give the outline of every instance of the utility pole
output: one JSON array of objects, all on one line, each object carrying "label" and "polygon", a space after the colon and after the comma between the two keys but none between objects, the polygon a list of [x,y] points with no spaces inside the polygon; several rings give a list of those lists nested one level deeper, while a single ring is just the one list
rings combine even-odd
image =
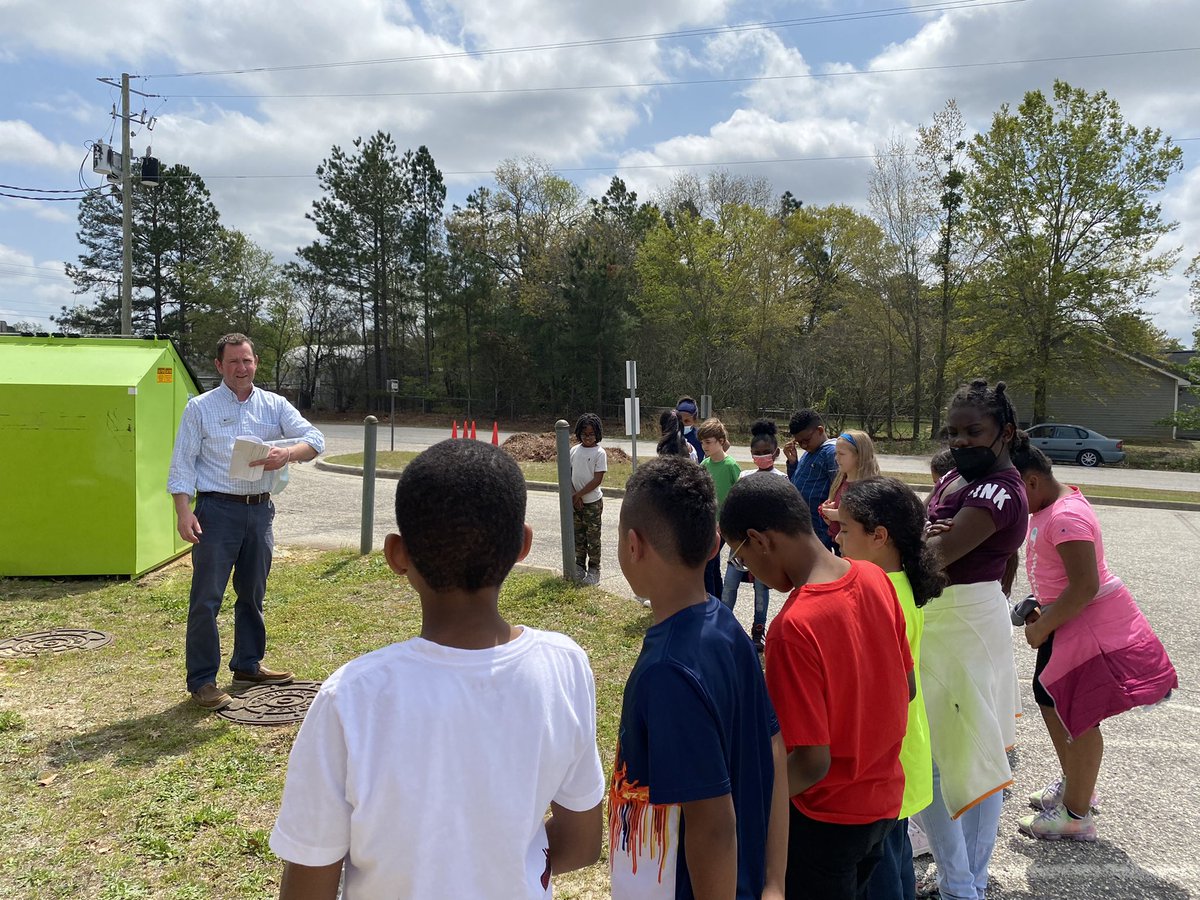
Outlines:
[{"label": "utility pole", "polygon": [[121,77],[122,112],[121,117],[122,147],[122,277],[121,300],[121,335],[129,336],[132,332],[131,320],[132,316],[132,190],[131,175],[130,102],[129,73],[123,73]]},{"label": "utility pole", "polygon": [[[135,93],[142,97],[157,97],[157,95],[130,89],[130,74],[122,73],[119,85],[121,92],[120,126],[121,130],[121,170],[120,177],[122,208],[122,270],[121,293],[121,333],[127,336],[132,334],[132,176],[131,127],[134,121],[130,106],[130,94]],[[152,129],[155,121],[153,117],[148,119],[144,108],[136,120],[140,124]],[[119,86],[114,79],[101,77],[96,80],[114,87]],[[157,181],[157,162],[155,161],[154,180]],[[139,176],[143,172],[139,164]]]}]

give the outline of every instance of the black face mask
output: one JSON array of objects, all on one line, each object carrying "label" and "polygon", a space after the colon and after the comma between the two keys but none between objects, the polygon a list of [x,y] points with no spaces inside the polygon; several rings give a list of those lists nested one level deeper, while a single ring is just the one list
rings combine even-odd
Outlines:
[{"label": "black face mask", "polygon": [[956,467],[960,475],[968,482],[975,481],[988,473],[997,461],[997,456],[992,447],[996,444],[995,440],[992,445],[981,447],[975,446],[959,448],[951,448],[951,453]]}]

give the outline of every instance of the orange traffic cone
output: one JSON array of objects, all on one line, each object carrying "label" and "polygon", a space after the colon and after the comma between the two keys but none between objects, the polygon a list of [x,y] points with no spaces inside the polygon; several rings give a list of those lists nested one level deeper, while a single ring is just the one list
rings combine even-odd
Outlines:
[{"label": "orange traffic cone", "polygon": [[471,420],[471,432],[470,436],[472,440],[477,440],[476,425],[475,420]]},{"label": "orange traffic cone", "polygon": [[491,443],[495,446],[499,446],[498,433],[498,422],[494,421],[493,428]]},{"label": "orange traffic cone", "polygon": [[[453,420],[451,439],[456,439],[458,436],[458,429],[457,420]],[[464,427],[465,430],[465,424]]]}]

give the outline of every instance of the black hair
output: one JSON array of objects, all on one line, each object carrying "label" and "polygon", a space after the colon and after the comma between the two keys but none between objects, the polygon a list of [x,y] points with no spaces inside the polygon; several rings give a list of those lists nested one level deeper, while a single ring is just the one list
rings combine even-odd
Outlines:
[{"label": "black hair", "polygon": [[632,526],[662,555],[675,557],[687,568],[700,569],[706,565],[714,548],[716,536],[716,498],[714,484],[707,470],[688,459],[678,456],[661,456],[640,464],[627,483],[621,511],[621,530],[626,531]]},{"label": "black hair", "polygon": [[937,475],[939,478],[945,476],[954,466],[953,453],[946,447],[934,455],[931,459],[930,464],[931,472]]},{"label": "black hair", "polygon": [[1002,431],[1006,424],[1012,424],[1014,429],[1018,427],[1016,410],[1008,396],[1006,383],[1000,380],[991,389],[986,379],[974,379],[968,384],[961,385],[950,401],[949,407],[970,406],[992,417]]},{"label": "black hair", "polygon": [[396,486],[395,505],[397,525],[414,566],[433,589],[440,591],[459,589],[471,591],[500,585],[518,559],[524,543],[526,488],[522,471],[509,453],[485,442],[449,439],[434,445],[418,455],[405,468]]},{"label": "black hair", "polygon": [[868,532],[884,526],[890,539],[899,553],[902,568],[912,588],[915,605],[921,607],[942,593],[946,579],[935,551],[924,543],[924,531],[926,520],[923,503],[913,490],[895,478],[883,476],[875,476],[850,483],[841,499],[839,510],[860,524]]},{"label": "black hair", "polygon": [[682,432],[682,424],[675,409],[669,409],[664,411],[660,417],[660,427],[662,436],[657,446],[657,454],[661,456],[671,456],[676,455],[690,458],[689,445]]},{"label": "black hair", "polygon": [[592,426],[598,444],[602,439],[602,426],[601,421],[598,415],[594,413],[585,413],[579,417],[575,426],[574,433],[577,439],[582,440],[581,435],[582,430],[587,426]]},{"label": "black hair", "polygon": [[824,424],[822,419],[819,413],[812,409],[802,409],[793,414],[789,422],[789,432],[794,435],[810,429]]},{"label": "black hair", "polygon": [[775,421],[768,419],[759,419],[752,424],[750,429],[751,433],[751,446],[756,442],[764,440],[770,442],[774,449],[778,449],[777,427]]},{"label": "black hair", "polygon": [[737,480],[726,496],[720,515],[720,529],[727,543],[733,538],[744,538],[750,529],[761,531],[772,530],[791,535],[813,533],[812,513],[806,501],[787,478],[756,474]]},{"label": "black hair", "polygon": [[1052,464],[1048,457],[1038,448],[1032,445],[1028,434],[1022,430],[1017,430],[1010,448],[1010,459],[1022,476],[1029,471],[1046,476],[1052,476]]}]

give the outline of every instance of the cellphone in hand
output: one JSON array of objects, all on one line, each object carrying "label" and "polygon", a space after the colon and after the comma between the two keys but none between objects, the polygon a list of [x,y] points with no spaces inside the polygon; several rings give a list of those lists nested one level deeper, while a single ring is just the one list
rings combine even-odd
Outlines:
[{"label": "cellphone in hand", "polygon": [[1014,626],[1023,626],[1040,616],[1040,605],[1031,593],[1024,599],[1013,605],[1011,609],[1011,620]]}]

